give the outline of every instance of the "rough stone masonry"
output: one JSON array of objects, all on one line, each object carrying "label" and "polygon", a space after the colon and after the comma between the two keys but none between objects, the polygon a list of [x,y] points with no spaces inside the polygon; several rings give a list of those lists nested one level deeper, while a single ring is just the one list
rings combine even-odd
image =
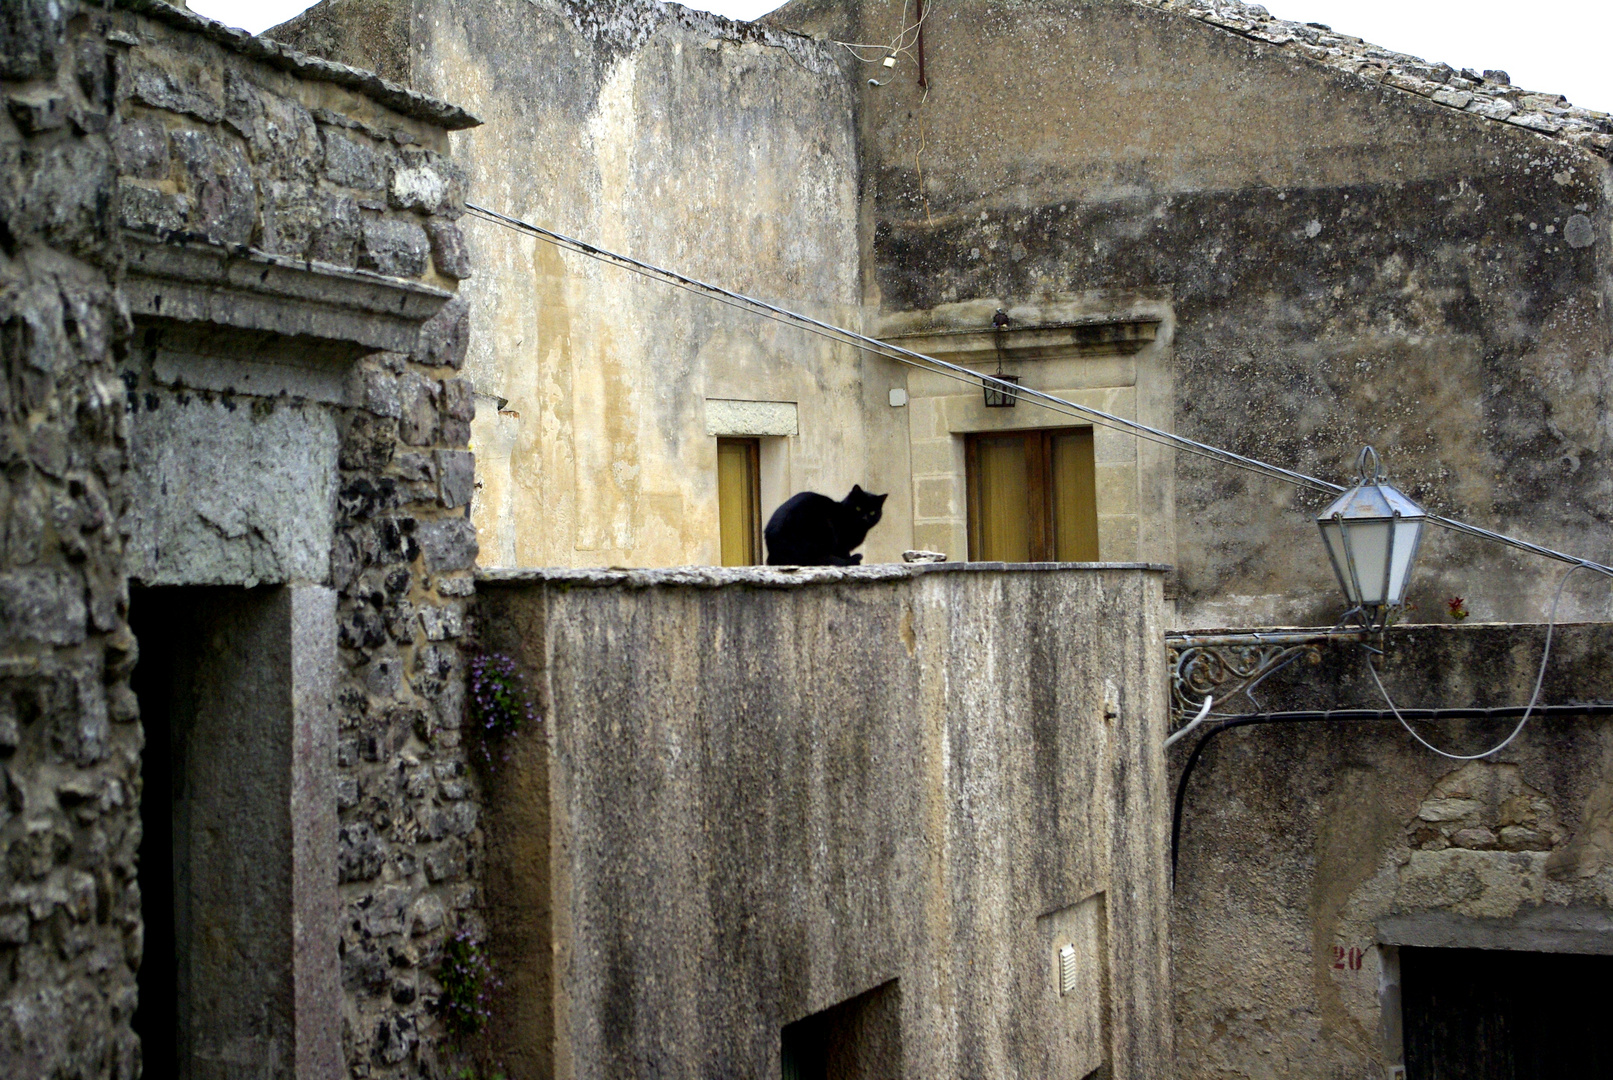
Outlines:
[{"label": "rough stone masonry", "polygon": [[[335,708],[329,800],[334,836],[323,874],[336,901],[329,1042],[351,1076],[439,1075],[435,970],[446,934],[478,924],[479,815],[460,740],[463,614],[477,545],[465,512],[474,482],[468,446],[471,392],[455,374],[465,357],[467,313],[452,291],[471,272],[458,228],[463,181],[447,156],[446,130],[477,123],[465,112],[350,68],[315,60],[152,0],[95,5],[62,0],[16,0],[0,8],[0,330],[4,529],[0,531],[0,1075],[134,1078],[142,1066],[132,1020],[144,942],[139,875],[142,723],[129,678],[139,655],[129,622],[130,585],[334,590]],[[285,1076],[306,1050],[299,1040],[295,1057],[267,1057],[255,1075]]]},{"label": "rough stone masonry", "polygon": [[104,35],[68,34],[69,6],[25,1],[0,8],[0,67],[7,107],[0,116],[0,346],[5,378],[0,388],[4,529],[0,542],[0,625],[5,629],[0,681],[0,1060],[14,1076],[136,1076],[139,1049],[129,1027],[142,941],[136,878],[138,772],[141,738],[128,678],[136,654],[125,616],[127,597],[118,531],[127,465],[127,424],[116,369],[132,328],[115,289],[121,264],[110,211],[116,200],[116,168],[112,140],[115,60]]}]

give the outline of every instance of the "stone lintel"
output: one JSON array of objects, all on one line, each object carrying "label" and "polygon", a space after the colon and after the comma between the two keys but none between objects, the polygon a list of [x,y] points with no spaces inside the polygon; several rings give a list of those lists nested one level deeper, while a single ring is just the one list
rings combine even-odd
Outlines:
[{"label": "stone lintel", "polygon": [[1509,918],[1475,918],[1442,911],[1432,911],[1390,916],[1380,921],[1377,938],[1381,944],[1411,947],[1455,948],[1597,955],[1613,955],[1613,911],[1545,905],[1524,910]]},{"label": "stone lintel", "polygon": [[999,331],[988,328],[933,330],[892,336],[886,339],[892,344],[927,355],[931,355],[966,364],[1001,358],[1007,360],[1041,360],[1088,356],[1134,355],[1156,340],[1161,319],[1149,316],[1091,320],[1010,328]]},{"label": "stone lintel", "polygon": [[125,229],[129,252],[125,290],[131,314],[188,323],[202,323],[350,343],[364,351],[410,352],[415,347],[420,327],[454,295],[436,287],[369,272],[286,258],[240,247],[229,248],[205,242],[169,240]]},{"label": "stone lintel", "polygon": [[799,430],[797,404],[793,402],[716,399],[705,400],[706,434],[716,436],[796,436]]}]

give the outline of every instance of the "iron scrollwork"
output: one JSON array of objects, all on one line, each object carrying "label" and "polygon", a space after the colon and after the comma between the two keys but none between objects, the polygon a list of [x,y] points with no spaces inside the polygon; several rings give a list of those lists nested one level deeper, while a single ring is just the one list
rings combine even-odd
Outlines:
[{"label": "iron scrollwork", "polygon": [[1198,635],[1176,634],[1167,635],[1168,658],[1171,666],[1171,706],[1174,720],[1197,715],[1207,699],[1213,696],[1216,713],[1245,711],[1222,707],[1240,696],[1257,712],[1263,708],[1254,693],[1263,681],[1303,657],[1309,663],[1320,663],[1322,645],[1330,642],[1363,640],[1363,632],[1349,630],[1328,632],[1254,632]]}]

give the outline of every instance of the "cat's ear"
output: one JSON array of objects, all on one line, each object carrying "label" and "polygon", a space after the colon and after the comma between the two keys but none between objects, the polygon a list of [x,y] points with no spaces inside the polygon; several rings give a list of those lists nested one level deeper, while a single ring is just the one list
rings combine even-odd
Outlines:
[{"label": "cat's ear", "polygon": [[882,505],[887,498],[889,493],[872,496],[877,502],[878,504]]},{"label": "cat's ear", "polygon": [[864,492],[860,485],[854,484],[849,497],[853,497],[864,494]]}]

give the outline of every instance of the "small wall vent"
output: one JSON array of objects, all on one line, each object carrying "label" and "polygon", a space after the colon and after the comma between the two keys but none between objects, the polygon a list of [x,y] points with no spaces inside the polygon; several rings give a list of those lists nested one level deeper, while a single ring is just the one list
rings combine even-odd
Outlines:
[{"label": "small wall vent", "polygon": [[1074,944],[1065,944],[1059,949],[1058,958],[1059,982],[1059,992],[1062,997],[1074,991],[1077,985],[1077,952]]}]

